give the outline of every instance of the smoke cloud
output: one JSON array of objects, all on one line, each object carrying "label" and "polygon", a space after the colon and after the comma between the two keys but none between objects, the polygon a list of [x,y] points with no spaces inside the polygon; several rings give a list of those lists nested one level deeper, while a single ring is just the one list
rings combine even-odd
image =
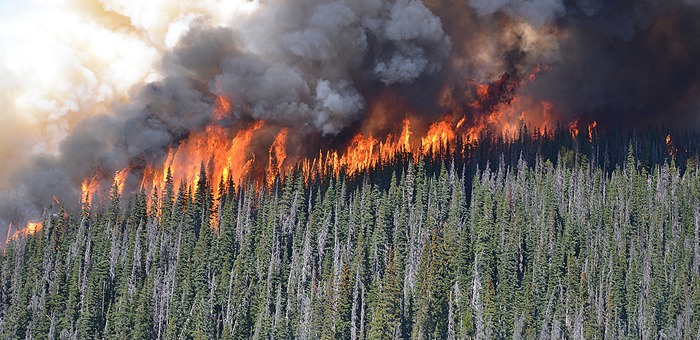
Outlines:
[{"label": "smoke cloud", "polygon": [[[450,49],[450,42],[438,18],[419,1],[307,1],[270,1],[235,13],[225,20],[209,17],[217,9],[199,5],[185,6],[188,13],[176,13],[170,3],[158,2],[147,6],[135,4],[121,5],[115,3],[87,4],[107,13],[110,20],[129,19],[127,26],[112,30],[103,22],[93,23],[105,32],[141,44],[152,54],[161,54],[159,62],[155,59],[118,91],[111,90],[99,99],[100,107],[78,103],[65,103],[63,135],[49,138],[59,147],[37,152],[23,160],[24,165],[8,177],[14,185],[1,194],[0,215],[5,221],[15,221],[28,216],[35,216],[57,196],[64,202],[80,202],[80,182],[96,173],[111,174],[125,167],[162,161],[168,148],[212,122],[212,108],[215,95],[224,95],[231,100],[232,117],[223,123],[235,128],[237,121],[264,119],[269,124],[294,127],[301,134],[334,135],[361,118],[366,102],[359,90],[378,84],[409,84],[422,77],[439,72]],[[92,72],[96,81],[77,80],[74,84],[86,90],[72,95],[78,98],[95,98],[101,87],[96,72]],[[114,50],[121,54],[134,54],[134,58],[143,58],[143,53],[123,46]],[[78,57],[76,68],[87,69],[96,67]],[[68,92],[73,93],[75,88],[58,84]],[[72,74],[63,64],[56,68]],[[139,84],[148,79],[154,80],[139,88]],[[52,126],[51,119],[38,125]],[[34,107],[34,112],[43,113],[40,107]],[[14,112],[8,112],[7,117],[17,116]]]},{"label": "smoke cloud", "polygon": [[638,127],[650,123],[697,129],[700,122],[697,117],[700,86],[700,69],[696,61],[700,56],[700,4],[696,1],[657,1],[609,2],[597,0],[581,0],[570,2],[547,0],[523,1],[492,1],[470,0],[469,4],[481,19],[504,21],[497,28],[502,32],[512,31],[521,41],[507,44],[523,51],[527,56],[520,65],[524,70],[539,65],[547,66],[547,71],[538,76],[536,80],[523,86],[518,92],[531,98],[551,102],[562,118],[572,120],[582,116],[615,125]]},{"label": "smoke cloud", "polygon": [[[700,5],[691,1],[659,1],[607,2],[600,0],[457,1],[424,0],[166,1],[113,1],[84,0],[74,3],[8,2],[0,5],[0,18],[9,24],[0,34],[0,68],[5,76],[0,81],[0,153],[4,166],[0,171],[0,226],[37,217],[54,196],[78,206],[81,181],[99,172],[107,176],[128,166],[137,170],[164,160],[168,150],[211,123],[234,130],[256,119],[291,131],[290,140],[322,141],[341,140],[350,131],[398,122],[411,109],[429,120],[441,119],[443,113],[467,116],[467,122],[477,121],[480,115],[509,106],[514,97],[527,97],[527,103],[550,107],[557,119],[567,121],[583,117],[605,123],[627,125],[661,123],[697,128],[700,96]],[[231,108],[224,119],[212,120],[217,95],[230,99]],[[400,98],[402,112],[393,112],[390,105],[373,105],[385,98]],[[478,99],[474,84],[489,84],[486,94]],[[376,119],[371,110],[376,106],[389,118]]]},{"label": "smoke cloud", "polygon": [[557,18],[565,13],[565,6],[563,2],[559,0],[537,0],[533,1],[511,0],[470,0],[471,5],[479,15],[485,16],[493,14],[497,12],[503,12],[511,16],[522,18],[532,23],[536,26],[540,26]]}]

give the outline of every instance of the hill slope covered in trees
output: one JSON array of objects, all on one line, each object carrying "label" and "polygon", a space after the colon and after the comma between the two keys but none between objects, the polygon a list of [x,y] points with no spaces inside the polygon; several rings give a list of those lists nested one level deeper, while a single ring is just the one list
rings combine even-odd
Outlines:
[{"label": "hill slope covered in trees", "polygon": [[84,204],[82,212],[69,214],[61,207],[48,208],[41,232],[9,243],[0,259],[0,333],[2,338],[196,338],[344,338],[348,339],[377,338],[662,338],[695,339],[700,337],[700,173],[693,157],[680,153],[671,161],[664,142],[641,139],[575,140],[563,133],[556,137],[489,142],[413,161],[410,154],[355,177],[329,175],[308,179],[296,170],[270,188],[222,186],[221,193],[210,193],[211,184],[203,181],[190,191],[188,184],[169,181],[160,197],[142,193],[133,198],[119,196],[116,189],[103,203]]}]

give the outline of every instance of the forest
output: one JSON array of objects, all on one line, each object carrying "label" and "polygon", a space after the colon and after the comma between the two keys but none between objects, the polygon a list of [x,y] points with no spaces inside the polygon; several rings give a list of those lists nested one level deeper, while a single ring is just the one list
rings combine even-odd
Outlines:
[{"label": "forest", "polygon": [[636,133],[611,132],[574,135],[561,126],[553,131],[529,131],[525,126],[517,138],[505,139],[486,136],[477,143],[464,142],[420,156],[399,153],[394,160],[352,176],[322,172],[310,177],[296,167],[269,187],[252,182],[240,186],[223,177],[217,193],[205,179],[193,185],[168,180],[162,193],[119,194],[115,187],[103,200],[83,202],[81,211],[71,211],[58,203],[45,210],[41,232],[9,242],[0,257],[0,337],[8,339],[487,339],[602,339],[637,338],[700,339],[700,172],[697,135],[672,135],[652,128]]}]

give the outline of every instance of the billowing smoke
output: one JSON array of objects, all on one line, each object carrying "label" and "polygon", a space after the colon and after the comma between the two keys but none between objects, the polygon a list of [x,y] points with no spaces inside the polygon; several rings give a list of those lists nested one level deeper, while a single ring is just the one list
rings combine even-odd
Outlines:
[{"label": "billowing smoke", "polygon": [[[220,44],[227,40],[229,44],[241,41],[240,48],[233,48],[216,60],[207,61],[220,66],[214,81],[235,105],[237,114],[287,125],[303,124],[306,128],[326,134],[335,134],[360,118],[366,102],[358,90],[376,83],[388,85],[412,82],[420,77],[438,72],[449,51],[450,44],[439,19],[419,1],[312,1],[282,1],[270,3],[257,18],[238,31],[210,30],[190,32],[181,43],[182,52],[176,51],[178,58],[199,58],[203,50],[212,50],[208,43]],[[276,20],[280,25],[269,25]],[[240,40],[231,37],[240,34]],[[190,63],[189,59],[178,62]]]},{"label": "billowing smoke", "polygon": [[[236,121],[264,119],[267,123],[293,127],[296,132],[304,134],[334,135],[361,118],[366,103],[359,89],[378,85],[409,84],[417,79],[437,73],[450,50],[450,43],[439,19],[419,1],[330,1],[308,0],[303,1],[269,1],[248,14],[231,17],[232,22],[218,22],[205,15],[180,16],[170,24],[148,24],[128,6],[117,8],[144,27],[146,33],[163,35],[162,27],[186,25],[187,29],[179,35],[174,46],[158,46],[154,49],[165,51],[151,78],[160,78],[130,92],[128,100],[112,102],[108,112],[84,116],[73,126],[65,127],[71,133],[61,140],[55,152],[39,152],[9,178],[14,185],[3,193],[0,214],[5,220],[16,220],[36,214],[56,196],[68,204],[80,201],[80,182],[96,172],[109,174],[136,163],[147,164],[163,159],[169,148],[210,122],[214,95],[225,95],[232,103],[232,118],[225,123],[235,129]],[[170,30],[165,35],[166,42],[176,33]],[[104,4],[102,10],[116,9],[114,5]],[[93,93],[83,93],[78,96],[93,97]],[[119,52],[126,54],[132,52],[125,48]],[[98,85],[81,84],[92,88]]]},{"label": "billowing smoke", "polygon": [[[37,216],[55,195],[63,202],[79,205],[81,181],[97,172],[109,175],[128,166],[137,170],[162,161],[168,150],[211,123],[235,130],[256,119],[291,131],[290,141],[333,141],[338,144],[349,132],[370,126],[385,130],[410,111],[430,121],[447,112],[475,123],[480,115],[509,106],[513,97],[526,97],[531,103],[545,103],[560,120],[588,119],[623,125],[661,123],[697,127],[700,100],[700,4],[688,0],[668,1],[537,0],[519,1],[376,0],[175,1],[121,2],[89,0],[72,5],[0,5],[13,30],[0,33],[0,66],[7,76],[0,80],[0,132],[3,166],[0,176],[5,188],[0,195],[0,226]],[[217,95],[229,98],[231,108],[224,119],[212,119]],[[381,121],[370,110],[386,97],[401,103],[395,111],[383,105]],[[476,84],[488,84],[484,95],[475,90]],[[326,147],[320,144],[304,146],[310,151]]]}]

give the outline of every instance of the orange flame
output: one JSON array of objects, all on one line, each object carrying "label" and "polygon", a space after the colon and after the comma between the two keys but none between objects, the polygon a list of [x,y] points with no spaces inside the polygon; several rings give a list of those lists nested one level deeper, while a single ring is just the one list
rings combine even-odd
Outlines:
[{"label": "orange flame", "polygon": [[404,119],[403,129],[401,135],[399,139],[402,142],[401,147],[401,151],[405,152],[409,152],[411,149],[410,141],[411,133],[411,123],[409,118],[408,117]]},{"label": "orange flame", "polygon": [[29,222],[24,230],[26,230],[27,235],[31,235],[41,231],[42,229],[43,223],[41,222]]},{"label": "orange flame", "polygon": [[669,156],[673,158],[678,152],[678,149],[675,148],[670,134],[668,134],[666,138],[666,143],[668,150]]},{"label": "orange flame", "polygon": [[272,186],[277,176],[281,176],[283,173],[283,168],[285,159],[287,158],[286,147],[288,132],[287,128],[282,128],[279,132],[269,150],[269,162],[267,176],[268,186]]},{"label": "orange flame", "polygon": [[362,133],[355,135],[344,152],[330,151],[325,154],[321,153],[316,158],[302,160],[301,165],[302,171],[307,180],[326,174],[339,175],[342,171],[349,175],[357,174],[376,166],[392,161],[401,153],[412,153],[416,162],[420,154],[426,155],[440,151],[446,151],[452,146],[457,137],[456,129],[450,116],[445,116],[445,120],[431,124],[426,135],[414,143],[412,139],[411,121],[408,117],[404,121],[403,126],[398,137],[390,134],[383,140],[376,139],[371,132],[366,135]]},{"label": "orange flame", "polygon": [[429,129],[425,137],[421,139],[421,147],[424,152],[443,150],[447,149],[448,143],[452,143],[455,138],[455,134],[448,120],[443,120],[443,121],[432,124]]},{"label": "orange flame", "polygon": [[130,171],[129,167],[124,169],[116,172],[114,178],[114,185],[116,186],[117,190],[120,195],[123,193],[125,182]]},{"label": "orange flame", "polygon": [[569,128],[572,138],[576,138],[579,134],[579,129],[578,127],[579,121],[578,119],[570,123]]},{"label": "orange flame", "polygon": [[[531,127],[544,128],[552,122],[552,104],[545,101],[536,101],[527,97],[515,95],[513,89],[523,83],[533,80],[542,69],[538,65],[525,80],[503,75],[492,84],[469,83],[467,103],[456,90],[443,91],[440,102],[446,113],[441,120],[429,124],[420,118],[410,119],[410,107],[399,108],[402,104],[390,95],[385,96],[369,107],[371,116],[344,148],[340,150],[319,151],[318,156],[299,159],[289,157],[288,144],[289,130],[274,125],[266,126],[262,120],[249,123],[234,133],[221,122],[231,110],[231,102],[222,92],[218,83],[212,111],[212,122],[201,131],[192,133],[170,149],[162,163],[148,165],[141,170],[141,186],[142,190],[162,191],[169,171],[175,184],[184,181],[188,183],[188,189],[194,191],[199,186],[202,166],[206,169],[205,180],[213,195],[215,204],[224,181],[240,185],[249,178],[265,177],[266,181],[260,184],[270,186],[290,168],[298,166],[306,180],[329,174],[338,175],[342,172],[351,176],[392,161],[401,154],[410,154],[416,162],[419,157],[452,150],[459,138],[466,142],[476,141],[486,132],[499,134],[504,137],[516,136],[525,121]],[[99,188],[100,178],[96,175],[82,182],[82,199],[87,202]],[[121,194],[131,171],[140,171],[135,168],[126,168],[114,174],[114,183]],[[401,127],[394,127],[391,118],[404,110],[405,118]],[[573,136],[579,135],[578,120],[569,127]],[[267,163],[254,164],[256,156],[267,157]],[[590,139],[598,123],[594,122],[589,128]],[[274,139],[265,139],[275,129],[279,129]],[[253,141],[259,136],[256,149],[250,147]],[[271,144],[260,145],[264,140]],[[267,149],[267,155],[260,152]]]},{"label": "orange flame", "polygon": [[594,121],[590,124],[589,124],[588,128],[589,142],[593,142],[593,136],[598,124],[596,123],[598,122]]},{"label": "orange flame", "polygon": [[221,120],[225,118],[225,114],[229,112],[231,107],[230,102],[228,98],[222,95],[216,97],[216,99],[213,111],[214,117],[217,120]]},{"label": "orange flame", "polygon": [[248,149],[256,131],[264,126],[264,121],[258,121],[238,131],[233,138],[229,137],[228,130],[221,125],[209,125],[202,131],[192,134],[178,146],[169,150],[167,157],[161,166],[156,169],[149,165],[144,171],[141,187],[150,190],[162,190],[167,180],[168,171],[170,170],[174,184],[184,181],[189,184],[192,191],[196,190],[200,179],[201,166],[204,165],[207,171],[205,181],[214,184],[211,188],[214,193],[219,191],[220,180],[231,180],[236,184],[241,184],[247,177],[254,161],[254,156]]},{"label": "orange flame", "polygon": [[92,178],[88,179],[84,179],[81,186],[81,202],[86,203],[90,203],[90,200],[94,197],[96,193],[99,189],[99,178],[97,174],[92,177]]},{"label": "orange flame", "polygon": [[215,83],[215,93],[217,93],[214,104],[213,109],[213,116],[214,120],[218,121],[223,120],[228,112],[230,112],[231,106],[229,98],[223,94],[224,93],[223,87],[221,81],[217,80]]},{"label": "orange flame", "polygon": [[41,232],[43,225],[41,221],[37,222],[28,222],[26,227],[12,231],[14,225],[10,224],[8,227],[8,233],[6,239],[6,244],[8,244],[12,241],[20,237],[24,237],[32,235],[36,233]]}]

